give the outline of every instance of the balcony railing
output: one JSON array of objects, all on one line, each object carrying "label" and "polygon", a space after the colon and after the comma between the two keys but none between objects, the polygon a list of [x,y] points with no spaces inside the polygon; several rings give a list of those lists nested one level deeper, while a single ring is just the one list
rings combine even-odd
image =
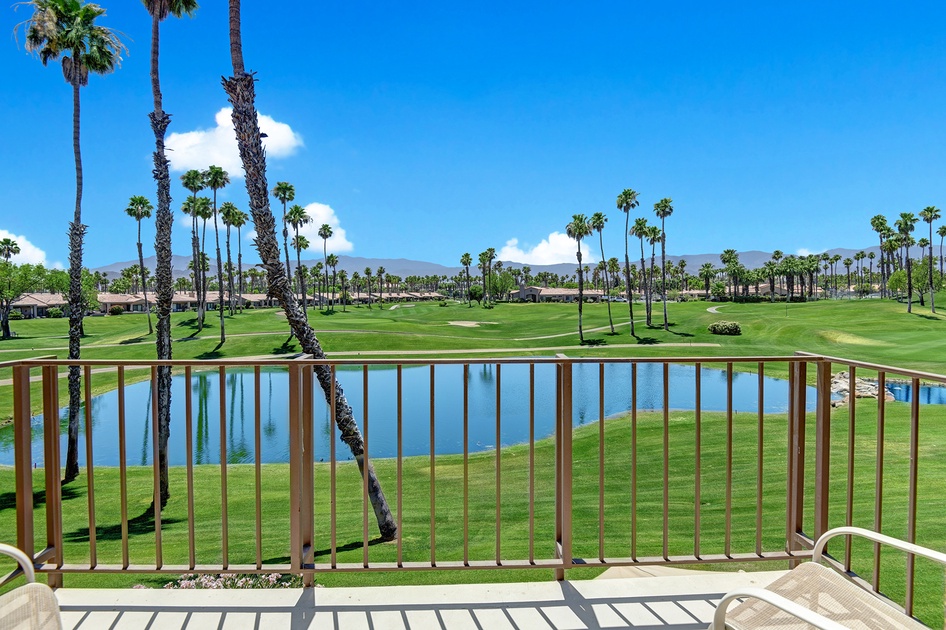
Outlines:
[{"label": "balcony railing", "polygon": [[[782,561],[784,567],[808,558],[813,540],[832,525],[861,525],[942,550],[945,546],[941,486],[921,484],[921,475],[945,479],[943,408],[918,403],[921,382],[946,383],[943,376],[801,353],[796,356],[629,359],[514,358],[481,360],[75,361],[40,359],[0,364],[12,377],[16,544],[31,554],[54,587],[70,574],[293,573],[311,585],[319,574],[348,571],[546,569],[562,580],[568,569],[630,565],[698,565]],[[334,398],[326,402],[313,372],[322,365],[344,386],[400,532],[397,540],[379,545],[366,483],[336,437]],[[904,562],[868,553],[869,565],[854,564],[849,543],[833,552],[843,566],[867,577],[870,587],[893,596],[912,614],[918,592],[936,592],[938,576],[918,578],[912,555]],[[164,510],[144,511],[159,488],[156,377],[165,364],[178,378],[172,417],[171,501]],[[73,364],[83,370],[82,475],[62,487],[64,369]],[[912,403],[850,401],[846,408],[832,409],[831,372],[837,369],[878,379],[881,391],[894,379],[913,389]],[[267,464],[268,433],[281,436],[287,464]],[[125,400],[133,381],[150,397],[145,405]],[[99,404],[93,391],[113,390],[114,402]],[[129,453],[132,429],[142,442],[141,455]],[[768,376],[787,378],[787,388],[774,388]],[[32,415],[41,395],[42,420]]]}]

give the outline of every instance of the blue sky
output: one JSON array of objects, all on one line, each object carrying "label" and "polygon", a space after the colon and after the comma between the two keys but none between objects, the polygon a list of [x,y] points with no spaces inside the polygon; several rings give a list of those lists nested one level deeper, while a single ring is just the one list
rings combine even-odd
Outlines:
[{"label": "blue sky", "polygon": [[[945,205],[946,5],[941,2],[715,2],[319,3],[288,0],[277,4],[248,0],[243,5],[246,67],[258,72],[257,106],[269,136],[269,186],[282,179],[295,184],[297,202],[316,216],[310,258],[322,257],[317,225],[328,221],[337,230],[329,251],[366,257],[422,259],[457,266],[460,254],[495,247],[502,259],[534,264],[574,261],[574,244],[561,234],[573,213],[606,212],[605,250],[608,257],[622,254],[624,215],[614,207],[617,194],[628,186],[640,192],[641,206],[631,215],[653,218],[653,203],[671,196],[675,210],[668,222],[668,254],[683,255],[734,249],[808,253],[835,247],[862,248],[876,244],[869,217]],[[71,93],[58,65],[44,68],[11,35],[0,51],[5,77],[0,109],[5,145],[0,157],[0,237],[13,235],[25,249],[19,259],[63,264],[68,258],[66,232],[74,204],[74,169],[71,145]],[[156,196],[151,171],[149,59],[150,19],[137,0],[112,0],[101,23],[123,32],[129,51],[116,74],[92,78],[82,93],[82,145],[85,175],[86,266],[136,258],[134,222],[123,214],[130,195]],[[189,224],[179,209],[186,192],[179,184],[181,169],[217,163],[230,171],[234,182],[219,196],[249,210],[219,77],[230,74],[225,1],[206,1],[195,18],[163,23],[161,74],[165,109],[172,114],[172,163],[175,254],[189,254]],[[28,6],[2,12],[6,32],[28,17]],[[146,256],[153,250],[153,220],[143,227]]]}]

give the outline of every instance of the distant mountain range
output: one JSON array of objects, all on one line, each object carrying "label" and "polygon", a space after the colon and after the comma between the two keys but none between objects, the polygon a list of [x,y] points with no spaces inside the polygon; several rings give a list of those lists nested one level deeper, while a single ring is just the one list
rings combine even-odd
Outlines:
[{"label": "distant mountain range", "polygon": [[[364,274],[365,267],[370,267],[373,273],[379,267],[384,267],[387,273],[403,277],[412,275],[423,276],[435,275],[452,277],[464,269],[460,266],[447,266],[429,262],[406,259],[385,259],[358,257],[340,255],[338,269],[344,269],[350,274],[355,271]],[[721,266],[719,254],[697,254],[693,255],[675,256],[668,255],[667,259],[676,264],[682,259],[686,259],[688,270],[695,274],[701,265],[708,262],[716,266]],[[770,252],[753,251],[739,252],[740,262],[748,268],[759,268],[773,256]],[[530,265],[532,276],[544,271],[560,275],[573,274],[577,263],[561,263],[552,265]],[[109,278],[118,278],[121,270],[137,264],[137,259],[110,264],[90,270],[107,273]],[[189,275],[188,265],[192,259],[188,256],[174,255],[172,259],[172,273],[175,278]],[[826,252],[831,256],[838,254],[843,258],[852,258],[857,251],[874,252],[879,255],[879,247],[874,246],[861,250],[837,248]],[[156,262],[154,255],[144,259],[145,266],[150,269],[154,269]],[[522,268],[524,264],[513,261],[503,261],[505,268]],[[302,261],[304,265],[311,267],[322,259],[310,258]],[[637,257],[631,256],[631,263],[639,262],[639,251]],[[215,262],[211,260],[211,274],[215,273]],[[476,259],[471,267],[471,274],[475,273]],[[253,266],[244,264],[244,270]],[[913,255],[918,255],[918,251],[915,247]],[[649,263],[650,251],[646,251]],[[296,262],[292,261],[293,270]]]}]

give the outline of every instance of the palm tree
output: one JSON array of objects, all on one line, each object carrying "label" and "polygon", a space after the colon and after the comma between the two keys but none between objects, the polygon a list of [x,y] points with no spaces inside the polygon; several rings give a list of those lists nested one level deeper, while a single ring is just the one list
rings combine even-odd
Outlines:
[{"label": "palm tree", "polygon": [[602,233],[608,218],[601,212],[597,212],[592,215],[590,222],[592,229],[598,233],[599,237],[599,246],[601,253],[601,263],[604,268],[603,280],[604,284],[604,294],[606,298],[611,334],[615,333],[611,311],[611,304],[607,268],[607,259],[605,256],[603,248],[603,237]]},{"label": "palm tree", "polygon": [[11,257],[20,253],[20,248],[15,240],[9,238],[0,239],[0,255],[6,262],[10,262]]},{"label": "palm tree", "polygon": [[318,235],[323,241],[323,258],[325,273],[325,279],[324,284],[327,290],[328,284],[328,275],[327,252],[327,241],[333,234],[333,229],[329,224],[325,223],[321,225],[318,231]]},{"label": "palm tree", "polygon": [[[295,193],[294,186],[287,182],[281,181],[276,184],[271,193],[274,197],[282,203],[283,212],[282,219],[283,228],[282,233],[286,267],[287,274],[291,274],[291,269],[289,255],[287,212],[287,203],[293,201],[295,197]],[[304,311],[303,316],[308,316]]]},{"label": "palm tree", "polygon": [[842,262],[846,269],[847,283],[848,296],[850,299],[851,281],[851,277],[850,270],[851,272],[851,267],[854,261],[850,258],[845,258]]},{"label": "palm tree", "polygon": [[[87,227],[82,224],[83,175],[80,144],[80,88],[87,85],[90,73],[102,75],[112,73],[120,64],[120,54],[127,50],[113,30],[95,24],[96,19],[105,15],[105,10],[93,3],[82,4],[80,0],[33,0],[25,3],[33,9],[31,17],[16,28],[24,27],[26,34],[26,50],[37,55],[43,65],[60,59],[64,79],[72,87],[73,103],[73,146],[76,180],[76,188],[74,216],[69,228],[69,360],[80,360],[80,340],[83,333],[83,318],[84,314],[82,284],[83,239]],[[69,368],[69,421],[67,455],[64,482],[70,482],[78,476],[78,435],[80,392],[80,367],[72,364]]]},{"label": "palm tree", "polygon": [[[150,68],[152,94],[154,109],[149,115],[152,130],[155,137],[154,168],[153,173],[157,186],[156,229],[155,242],[156,266],[155,272],[157,329],[156,342],[157,359],[168,360],[172,359],[170,317],[173,295],[171,236],[173,221],[171,206],[169,169],[165,151],[165,134],[170,121],[170,115],[164,112],[159,73],[160,24],[169,14],[179,18],[183,15],[193,16],[197,8],[196,0],[144,0],[144,4],[152,20]],[[157,375],[157,415],[159,427],[159,465],[161,506],[165,505],[169,495],[167,448],[169,434],[171,389],[171,367],[159,365]]]},{"label": "palm tree", "polygon": [[336,283],[337,267],[339,260],[337,255],[331,253],[326,259],[326,274],[329,267],[332,269],[331,296],[332,294],[332,312],[334,312],[338,296],[336,290]]},{"label": "palm tree", "polygon": [[197,227],[198,213],[197,193],[206,188],[205,178],[201,171],[193,169],[184,173],[181,177],[182,185],[193,194],[182,206],[182,210],[192,218],[192,261],[195,273],[194,284],[198,307],[198,333],[203,329],[204,317],[200,274],[198,270],[198,260],[200,256],[200,247]]},{"label": "palm tree", "polygon": [[932,250],[933,228],[933,222],[941,218],[941,213],[939,209],[933,206],[927,206],[924,210],[920,211],[919,215],[921,219],[929,224],[929,242],[930,248],[928,268],[928,277],[930,293],[931,307],[931,312],[935,314],[935,292],[933,280],[933,257]]},{"label": "palm tree", "polygon": [[660,232],[662,269],[661,270],[662,274],[663,311],[664,327],[665,332],[669,330],[667,311],[666,261],[665,247],[666,243],[665,219],[673,214],[672,199],[668,198],[663,198],[654,205],[654,211],[661,221]]},{"label": "palm tree", "polygon": [[144,307],[148,317],[149,335],[153,333],[153,329],[151,319],[151,315],[148,303],[147,291],[144,280],[144,270],[143,255],[141,237],[141,220],[144,218],[150,218],[153,207],[150,201],[145,196],[132,196],[125,210],[126,214],[136,220],[137,226],[137,246],[139,261],[139,266],[141,274],[142,290],[144,297]]},{"label": "palm tree", "polygon": [[348,275],[346,270],[342,268],[342,270],[338,272],[338,276],[340,284],[341,299],[343,306],[343,312],[346,312],[346,307],[348,299],[347,292],[347,285]]},{"label": "palm tree", "polygon": [[222,262],[219,238],[219,229],[217,219],[217,191],[230,183],[229,175],[225,170],[212,164],[205,173],[207,185],[213,192],[213,214],[217,264],[218,298],[218,304],[220,324],[220,344],[225,343],[224,300],[224,290]]},{"label": "palm tree", "polygon": [[855,282],[856,290],[860,292],[860,287],[863,282],[863,275],[862,262],[866,257],[866,253],[863,251],[857,251],[854,256],[854,261],[858,264],[857,275],[858,280]]},{"label": "palm tree", "polygon": [[567,235],[576,241],[577,245],[578,277],[578,327],[580,343],[584,343],[582,324],[583,292],[583,269],[582,265],[581,240],[592,233],[592,225],[584,214],[574,214],[570,223],[568,223],[565,229]]},{"label": "palm tree", "polygon": [[710,285],[716,274],[716,270],[711,263],[707,262],[702,265],[698,272],[698,277],[704,281],[705,299],[709,300]]},{"label": "palm tree", "polygon": [[912,298],[913,288],[911,259],[909,250],[909,246],[912,239],[911,234],[918,219],[913,213],[906,212],[902,212],[899,219],[894,223],[906,249],[906,271],[907,277],[908,307],[907,312],[912,314]]},{"label": "palm tree", "polygon": [[887,280],[885,260],[885,253],[884,244],[885,238],[890,229],[888,225],[887,220],[883,215],[878,214],[871,218],[870,222],[873,230],[878,233],[881,256],[880,264],[881,282],[881,298],[886,294],[886,286]]},{"label": "palm tree", "polygon": [[466,278],[467,292],[467,299],[469,307],[472,307],[472,301],[469,294],[471,284],[470,281],[470,277],[469,268],[472,263],[472,259],[470,253],[465,253],[461,256],[460,261],[461,265],[465,268]]},{"label": "palm tree", "polygon": [[648,280],[650,294],[651,298],[650,304],[652,305],[652,300],[653,288],[655,284],[655,252],[656,244],[662,239],[662,233],[659,226],[654,225],[648,227],[648,231],[646,237],[652,248],[651,262],[650,264]]},{"label": "palm tree", "polygon": [[939,263],[941,280],[944,275],[944,266],[943,245],[943,241],[946,236],[946,225],[941,225],[937,230],[937,235],[941,237],[940,248]]},{"label": "palm tree", "polygon": [[296,251],[297,257],[297,268],[300,294],[303,305],[303,311],[306,307],[307,297],[307,290],[305,286],[305,281],[306,271],[303,265],[301,265],[301,251],[306,250],[310,247],[310,243],[304,235],[300,235],[296,232],[291,241],[291,246]]},{"label": "palm tree", "polygon": [[370,311],[371,305],[373,300],[371,299],[372,283],[372,279],[373,273],[371,267],[366,267],[364,271],[365,282],[367,290],[368,296],[368,307]]},{"label": "palm tree", "polygon": [[[198,197],[194,209],[196,216],[201,222],[201,232],[199,249],[201,261],[205,261],[208,259],[206,252],[206,235],[207,221],[214,217],[214,212],[211,199],[207,197]],[[207,272],[209,269],[209,263],[202,262],[199,269],[201,278],[201,292],[200,299],[203,305],[204,311],[206,311],[207,305],[207,297],[209,286],[207,278]]]},{"label": "palm tree", "polygon": [[[313,330],[307,323],[295,300],[288,279],[288,266],[282,267],[275,230],[275,220],[270,209],[267,191],[265,157],[255,104],[255,74],[246,72],[244,67],[240,29],[240,0],[229,0],[229,23],[230,45],[233,75],[222,82],[233,107],[232,116],[240,154],[245,173],[245,180],[257,236],[255,240],[260,257],[268,273],[270,292],[278,297],[286,314],[286,318],[303,350],[317,359],[325,359],[325,354]],[[371,463],[365,460],[364,442],[342,388],[327,364],[317,365],[313,368],[328,403],[334,402],[333,414],[343,441],[347,444],[367,481],[368,493],[378,522],[381,538],[388,540],[398,537],[397,527]]]},{"label": "palm tree", "polygon": [[495,296],[492,293],[492,284],[491,280],[492,270],[493,267],[492,262],[496,257],[496,253],[494,248],[491,247],[486,249],[487,261],[487,275],[490,281],[490,297],[491,301],[495,302],[496,300]]},{"label": "palm tree", "polygon": [[490,265],[490,259],[488,251],[484,251],[479,254],[478,259],[479,267],[481,271],[484,291],[484,300],[488,303],[487,287],[488,289],[487,280],[487,270]]},{"label": "palm tree", "polygon": [[226,239],[227,265],[228,277],[227,282],[229,302],[229,312],[232,317],[234,314],[234,291],[233,270],[231,252],[231,228],[234,224],[234,221],[241,212],[232,202],[224,202],[220,208],[220,212],[222,220],[226,228]]},{"label": "palm tree", "polygon": [[379,266],[376,271],[376,276],[378,281],[379,293],[379,308],[383,310],[383,296],[384,282],[386,270],[383,266]]},{"label": "palm tree", "polygon": [[648,237],[649,231],[649,226],[645,218],[637,218],[630,231],[631,235],[637,236],[640,240],[641,257],[640,262],[641,273],[642,291],[645,303],[646,325],[651,326],[650,286],[647,281],[646,273],[644,247],[644,239]]},{"label": "palm tree", "polygon": [[[293,227],[296,242],[299,242],[299,228],[312,222],[312,218],[308,214],[305,208],[300,205],[296,204],[289,208],[286,217],[287,222]],[[299,272],[300,291],[302,296],[303,310],[303,314],[307,320],[307,295],[305,287],[304,276],[301,272],[301,267],[300,248],[295,246],[297,257],[297,272]],[[308,249],[308,241],[306,240],[306,247],[301,249]]]},{"label": "palm tree", "polygon": [[624,235],[625,253],[624,268],[627,298],[629,307],[630,327],[630,335],[636,337],[633,312],[633,296],[631,288],[631,272],[628,253],[629,219],[630,211],[640,205],[637,198],[638,193],[632,189],[627,188],[617,196],[617,208],[623,211],[626,217]]}]

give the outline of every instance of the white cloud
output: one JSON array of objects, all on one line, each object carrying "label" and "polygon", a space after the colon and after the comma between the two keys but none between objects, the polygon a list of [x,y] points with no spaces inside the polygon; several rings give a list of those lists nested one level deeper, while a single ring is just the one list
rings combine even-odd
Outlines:
[{"label": "white cloud", "polygon": [[[317,234],[323,224],[329,224],[332,229],[332,235],[326,242],[326,252],[336,254],[354,251],[354,244],[347,239],[346,230],[341,226],[340,221],[333,208],[326,204],[314,202],[304,206],[312,222],[300,228],[299,233],[308,239],[310,246],[307,251],[320,254],[322,250],[322,238]],[[277,229],[277,237],[281,240],[281,205],[275,204],[270,206],[276,219]],[[252,241],[256,236],[255,229],[247,232],[246,239]],[[290,225],[290,240],[294,233]]]},{"label": "white cloud", "polygon": [[813,254],[820,254],[825,250],[818,250],[816,251],[805,248],[799,248],[796,252],[797,257],[806,257]]},{"label": "white cloud", "polygon": [[21,252],[11,257],[11,262],[19,264],[41,264],[50,268],[60,269],[64,267],[59,261],[50,264],[47,260],[45,251],[32,244],[24,235],[16,235],[6,230],[0,229],[0,240],[8,238],[16,242]]},{"label": "white cloud", "polygon": [[[526,249],[520,248],[518,238],[509,239],[497,255],[498,260],[534,265],[546,265],[562,263],[577,263],[577,248],[574,240],[559,232],[552,232],[548,237],[535,246]],[[583,263],[596,263],[596,258],[590,253],[587,243],[583,241],[581,245],[583,259]]]},{"label": "white cloud", "polygon": [[[210,129],[170,134],[166,141],[171,171],[181,172],[193,169],[203,170],[212,165],[218,165],[230,174],[231,178],[244,176],[231,118],[232,108],[222,108],[215,116],[216,126]],[[262,139],[267,157],[276,159],[291,156],[303,143],[301,136],[292,130],[288,124],[275,121],[272,117],[259,114],[260,131],[268,136]]]}]

